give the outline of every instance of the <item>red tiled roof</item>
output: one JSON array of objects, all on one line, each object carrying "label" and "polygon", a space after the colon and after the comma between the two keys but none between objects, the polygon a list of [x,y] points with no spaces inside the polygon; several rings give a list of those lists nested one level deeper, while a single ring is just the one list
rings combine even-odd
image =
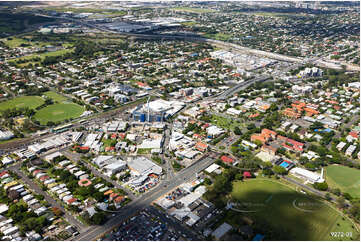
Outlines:
[{"label": "red tiled roof", "polygon": [[197,144],[195,146],[196,149],[202,152],[204,152],[208,147],[208,145],[206,144],[201,142],[197,142]]},{"label": "red tiled roof", "polygon": [[5,176],[3,175],[9,174],[8,171],[4,171],[0,173],[0,177]]},{"label": "red tiled roof", "polygon": [[113,193],[113,191],[111,190],[107,190],[109,191],[104,192],[104,195],[108,195]]},{"label": "red tiled roof", "polygon": [[114,198],[120,195],[117,193],[111,193],[110,196],[110,198]]},{"label": "red tiled roof", "polygon": [[222,161],[226,163],[233,163],[234,161],[232,158],[227,156],[223,155],[221,158]]},{"label": "red tiled roof", "polygon": [[258,113],[253,114],[249,115],[249,118],[254,118],[259,116],[261,114]]},{"label": "red tiled roof", "polygon": [[46,175],[42,176],[39,178],[39,180],[44,181],[50,177]]},{"label": "red tiled roof", "polygon": [[73,203],[78,200],[75,198],[71,198],[65,202],[67,202],[69,204]]},{"label": "red tiled roof", "polygon": [[41,170],[37,169],[39,170],[34,170],[33,173],[34,176],[39,173],[43,171]]},{"label": "red tiled roof", "polygon": [[353,131],[352,131],[348,133],[350,134],[348,135],[350,135],[355,138],[358,138],[359,134],[357,132]]},{"label": "red tiled roof", "polygon": [[125,199],[125,197],[123,196],[119,196],[115,198],[114,201],[115,203],[119,203],[124,201]]}]

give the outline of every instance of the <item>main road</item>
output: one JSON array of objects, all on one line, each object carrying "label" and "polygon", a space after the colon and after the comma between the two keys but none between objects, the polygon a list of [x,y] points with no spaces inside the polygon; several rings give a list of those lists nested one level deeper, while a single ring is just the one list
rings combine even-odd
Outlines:
[{"label": "main road", "polygon": [[[107,221],[104,225],[100,226],[91,226],[87,231],[83,232],[73,239],[74,240],[88,241],[97,239],[103,235],[107,232],[120,225],[125,219],[130,217],[134,215],[138,212],[150,205],[153,201],[160,197],[165,195],[183,183],[191,181],[195,178],[195,174],[203,170],[209,166],[214,162],[214,158],[210,158],[208,154],[206,154],[190,166],[177,173],[175,177],[171,181],[167,180],[164,180],[156,187],[130,203],[123,208],[116,216]],[[188,236],[193,237],[191,233],[189,233]]]},{"label": "main road", "polygon": [[216,97],[214,98],[217,100],[223,100],[230,96],[234,95],[236,93],[242,89],[243,89],[249,86],[254,83],[258,82],[262,82],[266,80],[271,78],[271,76],[268,76],[264,75],[256,78],[253,78],[249,80],[242,82],[228,89]]}]

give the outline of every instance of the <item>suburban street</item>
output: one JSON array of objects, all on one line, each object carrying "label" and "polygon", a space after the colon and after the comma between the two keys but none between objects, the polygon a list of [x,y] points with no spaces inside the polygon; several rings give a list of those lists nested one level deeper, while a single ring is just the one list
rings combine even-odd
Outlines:
[{"label": "suburban street", "polygon": [[[80,233],[81,234],[77,236],[72,240],[80,240],[84,241],[89,240],[94,240],[98,238],[103,234],[118,226],[122,221],[131,216],[150,205],[153,201],[162,196],[168,193],[183,183],[190,181],[195,179],[195,174],[201,171],[211,165],[215,161],[207,155],[202,157],[202,158],[195,162],[190,166],[177,173],[177,175],[171,181],[165,180],[163,181],[156,187],[130,203],[123,208],[121,212],[117,213],[117,215],[101,226],[93,226],[84,232]],[[190,233],[188,237],[192,237]]]},{"label": "suburban street", "polygon": [[27,185],[38,194],[43,195],[45,200],[53,206],[51,207],[58,207],[63,212],[66,219],[69,222],[74,226],[78,228],[80,232],[84,231],[86,227],[85,225],[84,225],[79,221],[69,212],[60,204],[44,191],[36,184],[23,173],[20,168],[22,164],[16,164],[18,165],[10,166],[8,169],[14,172],[21,177],[21,178],[26,185]]},{"label": "suburban street", "polygon": [[[266,2],[205,2],[129,3],[110,3],[105,6],[98,2],[82,3],[65,2],[0,4],[3,22],[0,43],[1,108],[0,149],[2,200],[0,204],[3,223],[0,227],[0,240],[17,241],[49,240],[92,241],[107,238],[114,241],[173,240],[261,241],[266,240],[328,241],[334,239],[333,232],[342,229],[359,233],[358,200],[360,196],[359,172],[360,140],[359,74],[360,68],[359,22],[360,6],[352,3]],[[309,210],[316,200],[333,208]],[[49,220],[51,208],[58,208],[64,213]],[[239,204],[237,214],[229,210],[233,204]],[[298,207],[295,200],[302,200],[304,208]],[[260,206],[255,210],[242,210],[250,206]]]}]

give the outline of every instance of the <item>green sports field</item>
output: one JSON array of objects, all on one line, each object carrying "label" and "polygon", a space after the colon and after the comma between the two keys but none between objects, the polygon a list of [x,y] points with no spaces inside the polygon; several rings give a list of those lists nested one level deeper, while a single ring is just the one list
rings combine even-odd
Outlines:
[{"label": "green sports field", "polygon": [[224,220],[235,226],[240,224],[239,220],[243,215],[252,218],[256,223],[263,224],[273,233],[280,234],[289,240],[350,240],[350,237],[336,238],[331,236],[329,232],[352,232],[352,240],[358,240],[359,236],[358,231],[352,228],[352,223],[349,219],[342,220],[342,215],[338,211],[322,202],[311,197],[300,193],[292,188],[273,180],[257,178],[243,182],[240,181],[233,184],[232,198],[239,204],[233,208],[238,211],[231,210],[227,215],[229,219]]},{"label": "green sports field", "polygon": [[349,193],[352,197],[360,197],[360,170],[353,168],[348,167],[339,165],[331,165],[326,167],[326,180],[329,185],[334,188],[338,188],[343,192]]},{"label": "green sports field", "polygon": [[34,116],[34,118],[40,122],[40,124],[44,125],[48,123],[49,121],[56,122],[60,122],[66,120],[64,119],[76,118],[80,116],[85,110],[84,107],[81,106],[77,104],[71,103],[60,103],[58,104],[53,104],[39,110]]},{"label": "green sports field", "polygon": [[34,109],[44,103],[44,99],[38,96],[21,96],[23,97],[19,97],[6,101],[0,103],[0,111],[7,110],[5,109],[19,108],[23,108],[27,107],[31,109]]},{"label": "green sports field", "polygon": [[67,100],[67,98],[53,91],[46,91],[48,92],[44,92],[43,95],[48,96],[46,97],[50,98],[55,102],[62,102]]}]

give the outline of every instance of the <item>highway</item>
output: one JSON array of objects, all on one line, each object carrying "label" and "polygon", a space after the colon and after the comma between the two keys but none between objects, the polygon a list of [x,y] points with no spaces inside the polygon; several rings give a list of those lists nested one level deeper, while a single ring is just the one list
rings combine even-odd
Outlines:
[{"label": "highway", "polygon": [[[209,166],[214,162],[214,158],[210,158],[208,154],[206,154],[190,166],[177,173],[177,174],[171,181],[167,180],[164,180],[156,187],[130,203],[123,208],[116,216],[107,221],[104,225],[100,226],[93,226],[89,227],[89,229],[75,237],[73,240],[89,241],[97,239],[107,232],[120,225],[125,219],[130,217],[136,214],[136,213],[150,205],[153,201],[162,196],[168,193],[183,183],[191,181],[195,179],[195,174],[203,170]],[[189,237],[192,237],[192,234],[189,234]]]},{"label": "highway", "polygon": [[217,100],[223,100],[230,96],[234,95],[236,93],[242,89],[246,88],[254,83],[258,82],[262,82],[266,80],[271,78],[271,76],[260,76],[260,77],[245,81],[238,84],[233,87],[228,89],[216,97],[214,98]]},{"label": "highway", "polygon": [[231,43],[218,40],[210,39],[193,35],[194,36],[184,35],[151,34],[131,33],[119,32],[111,30],[102,26],[71,18],[65,17],[58,17],[41,14],[37,14],[35,15],[46,17],[61,19],[73,22],[80,25],[90,28],[97,29],[101,31],[110,33],[115,34],[120,34],[126,36],[132,36],[141,38],[158,39],[177,39],[189,41],[201,42],[205,42],[224,48],[229,49],[232,51],[234,50],[249,54],[283,61],[303,64],[310,63],[314,64],[320,67],[324,67],[336,69],[342,69],[342,65],[346,66],[346,70],[353,71],[360,71],[360,66],[346,63],[342,62],[338,62],[319,57],[309,58],[289,56],[281,54],[259,50],[246,47]]}]

